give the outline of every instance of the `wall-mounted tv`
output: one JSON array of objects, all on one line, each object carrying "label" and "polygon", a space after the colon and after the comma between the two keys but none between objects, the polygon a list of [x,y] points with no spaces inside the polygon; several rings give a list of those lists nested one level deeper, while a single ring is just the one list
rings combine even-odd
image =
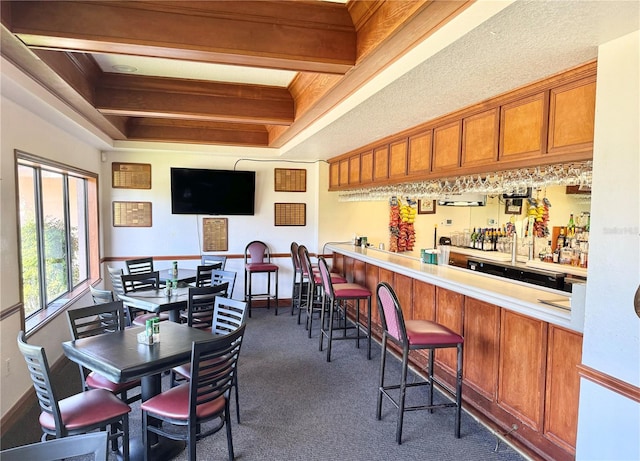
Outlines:
[{"label": "wall-mounted tv", "polygon": [[255,172],[250,171],[219,170],[187,168],[171,168],[171,201],[173,214],[235,215],[254,215],[255,189]]}]

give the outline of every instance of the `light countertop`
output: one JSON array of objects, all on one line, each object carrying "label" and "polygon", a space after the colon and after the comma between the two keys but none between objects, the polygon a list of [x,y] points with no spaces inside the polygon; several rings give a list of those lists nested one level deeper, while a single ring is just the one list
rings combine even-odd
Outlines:
[{"label": "light countertop", "polygon": [[433,265],[423,263],[414,256],[388,252],[371,247],[363,248],[348,244],[329,244],[325,249],[367,262],[422,281],[483,301],[576,331],[582,332],[584,316],[584,285],[574,284],[574,292],[570,294],[563,291],[555,290],[497,277],[447,265]]}]

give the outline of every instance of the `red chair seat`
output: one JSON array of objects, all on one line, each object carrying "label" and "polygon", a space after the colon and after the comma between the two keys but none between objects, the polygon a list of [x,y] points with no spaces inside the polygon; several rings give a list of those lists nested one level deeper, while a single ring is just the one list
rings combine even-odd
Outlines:
[{"label": "red chair seat", "polygon": [[[141,409],[163,417],[181,420],[187,420],[189,416],[189,384],[187,383],[170,389],[146,401],[141,405]],[[225,405],[225,397],[221,397],[201,405],[197,405],[197,418],[207,418],[224,411]]]},{"label": "red chair seat", "polygon": [[372,296],[370,290],[363,286],[358,284],[352,283],[343,283],[339,284],[334,284],[333,287],[336,298],[363,298]]},{"label": "red chair seat", "polygon": [[[159,316],[154,313],[149,313],[147,314],[143,314],[136,317],[132,322],[133,325],[140,326],[145,326],[146,324],[146,320],[152,319]],[[169,319],[169,314],[167,313],[160,313],[159,317],[160,321],[164,321]]]},{"label": "red chair seat", "polygon": [[[74,430],[92,426],[128,413],[132,410],[130,407],[112,393],[103,389],[93,389],[72,396],[59,401],[59,406],[64,426],[69,430]],[[39,418],[40,425],[51,430],[55,430],[56,426],[52,414],[44,412],[42,412]]]},{"label": "red chair seat", "polygon": [[262,262],[258,263],[249,263],[244,266],[248,272],[263,272],[276,271],[280,268],[278,265],[271,263],[265,263]]},{"label": "red chair seat", "polygon": [[134,388],[140,385],[140,380],[137,380],[124,383],[114,383],[98,373],[92,372],[86,377],[86,384],[89,388],[94,389],[104,389],[115,394],[119,394]]},{"label": "red chair seat", "polygon": [[444,326],[431,321],[423,320],[405,320],[405,326],[410,347],[413,346],[427,345],[436,346],[451,345],[463,343],[463,337]]}]

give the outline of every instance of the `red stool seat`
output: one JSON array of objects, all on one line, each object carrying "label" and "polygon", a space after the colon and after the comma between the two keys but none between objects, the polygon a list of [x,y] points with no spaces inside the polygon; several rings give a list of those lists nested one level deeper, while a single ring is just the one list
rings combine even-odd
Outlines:
[{"label": "red stool seat", "polygon": [[460,335],[456,333],[444,326],[434,322],[425,320],[406,320],[405,325],[410,348],[416,348],[422,345],[437,346],[441,346],[462,343],[463,339]]},{"label": "red stool seat", "polygon": [[[332,273],[330,273],[331,281],[334,284],[346,284],[348,283],[347,279],[342,276],[338,274]],[[314,272],[314,280],[316,284],[322,284],[322,280],[321,276],[319,272],[318,273]]]},{"label": "red stool seat", "polygon": [[245,270],[252,272],[267,272],[276,271],[280,268],[276,265],[271,263],[249,263],[245,265]]}]

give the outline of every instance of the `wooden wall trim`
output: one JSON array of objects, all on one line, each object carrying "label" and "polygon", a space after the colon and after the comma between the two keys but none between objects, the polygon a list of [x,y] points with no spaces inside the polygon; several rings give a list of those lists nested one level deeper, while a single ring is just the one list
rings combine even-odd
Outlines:
[{"label": "wooden wall trim", "polygon": [[11,316],[22,311],[23,303],[19,302],[0,312],[0,321],[2,321]]},{"label": "wooden wall trim", "polygon": [[581,377],[608,389],[640,404],[640,388],[588,366],[582,364],[578,366],[578,373]]}]

